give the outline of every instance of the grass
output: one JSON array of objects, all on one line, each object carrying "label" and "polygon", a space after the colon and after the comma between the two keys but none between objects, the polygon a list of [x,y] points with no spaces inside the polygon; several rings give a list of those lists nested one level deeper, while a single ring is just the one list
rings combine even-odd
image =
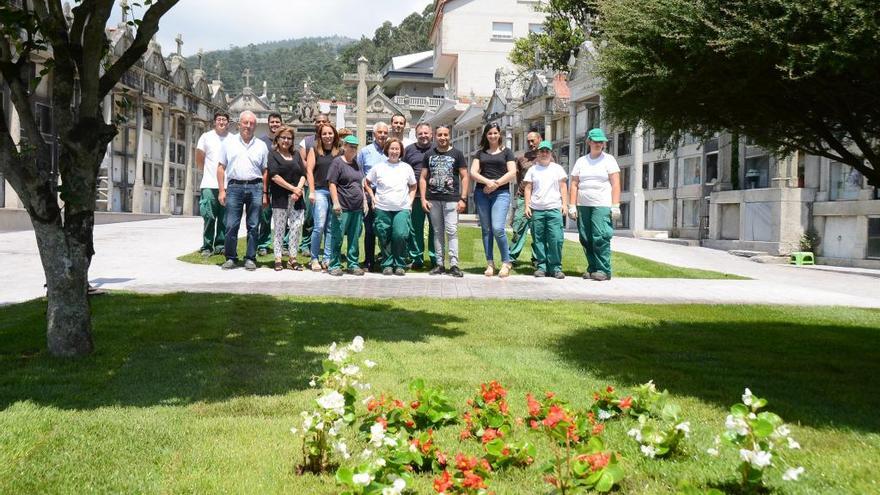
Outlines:
[{"label": "grass", "polygon": [[[768,477],[776,493],[877,493],[880,464],[880,310],[746,306],[609,305],[605,304],[409,299],[394,301],[280,298],[258,295],[196,294],[142,295],[114,294],[92,299],[97,352],[88,358],[71,361],[52,359],[46,354],[43,333],[45,302],[41,300],[0,308],[0,493],[337,493],[331,476],[296,476],[293,469],[300,459],[298,442],[289,432],[300,410],[308,407],[317,394],[306,386],[330,343],[362,335],[367,339],[366,356],[380,364],[367,375],[377,393],[384,391],[406,397],[406,383],[419,376],[444,389],[461,406],[485,380],[498,379],[510,390],[511,409],[517,416],[525,414],[524,394],[552,390],[579,407],[588,404],[591,391],[610,384],[624,391],[650,379],[669,390],[694,430],[684,454],[669,460],[645,460],[625,434],[632,420],[611,422],[605,437],[610,447],[622,453],[627,476],[618,493],[669,494],[680,480],[725,487],[736,479],[736,454],[729,451],[715,459],[702,453],[723,426],[726,411],[747,386],[770,401],[770,408],[794,425],[793,433],[804,447],[789,458],[808,470],[798,483],[782,484],[777,473]],[[492,488],[501,495],[546,493],[537,466],[497,474]],[[475,443],[458,443],[456,426],[438,431],[440,448],[476,452]],[[430,476],[418,477],[417,493],[430,493]]]},{"label": "grass", "polygon": [[[735,275],[711,271],[679,267],[619,252],[612,252],[612,267],[615,277],[707,279],[719,279],[742,280],[746,278]],[[479,228],[462,225],[459,229],[459,245],[460,267],[465,273],[482,274],[486,265],[486,261]],[[583,250],[579,243],[566,240],[563,249],[563,271],[570,276],[581,276],[587,267]],[[531,255],[530,236],[512,273],[522,275],[532,275],[534,270],[529,262]],[[221,255],[204,257],[197,251],[179,257],[178,260],[198,264],[221,265],[226,259]],[[258,267],[272,267],[275,257],[271,254],[257,258]],[[238,254],[242,257],[246,249],[246,238],[239,238]],[[309,260],[307,256],[299,256],[300,263],[305,263]],[[496,261],[501,260],[496,246]],[[363,244],[360,249],[363,258]],[[430,268],[424,268],[420,271],[426,271]]]}]

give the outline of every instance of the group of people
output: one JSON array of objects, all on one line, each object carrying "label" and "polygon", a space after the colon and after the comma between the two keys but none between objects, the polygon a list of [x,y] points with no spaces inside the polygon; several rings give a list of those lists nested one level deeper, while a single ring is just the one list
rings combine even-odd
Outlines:
[{"label": "group of people", "polygon": [[[526,232],[531,232],[534,276],[563,278],[562,253],[565,215],[576,222],[588,265],[583,278],[606,280],[611,277],[612,220],[619,217],[620,171],[614,158],[603,151],[607,139],[600,128],[588,131],[589,153],[577,160],[569,175],[554,159],[552,144],[535,131],[526,136],[529,150],[517,159],[506,145],[497,123],[485,125],[480,144],[469,165],[464,153],[452,146],[450,127],[418,123],[413,142],[404,136],[407,121],[403,115],[393,115],[390,126],[381,122],[373,125],[373,142],[359,149],[358,139],[349,129],[336,129],[325,114],[317,115],[315,133],[298,140],[294,128],[284,125],[280,114],[268,117],[269,134],[255,139],[256,116],[247,110],[240,115],[238,135],[228,132],[229,114],[215,113],[213,129],[203,134],[197,143],[196,164],[204,172],[201,186],[200,212],[204,220],[202,255],[209,256],[223,251],[223,270],[239,267],[237,234],[244,214],[247,234],[244,268],[256,270],[256,256],[274,252],[274,269],[325,271],[334,276],[379,271],[385,275],[405,275],[409,268],[423,266],[426,249],[432,275],[464,276],[459,264],[458,217],[467,210],[471,182],[482,235],[487,276],[507,277],[525,244]],[[516,182],[513,243],[509,243],[506,230],[512,184]],[[301,250],[311,258],[305,268],[296,259]],[[424,242],[426,219],[429,226],[427,250]],[[495,244],[500,254],[500,266],[495,264]],[[360,259],[360,241],[363,234],[364,260]]]}]

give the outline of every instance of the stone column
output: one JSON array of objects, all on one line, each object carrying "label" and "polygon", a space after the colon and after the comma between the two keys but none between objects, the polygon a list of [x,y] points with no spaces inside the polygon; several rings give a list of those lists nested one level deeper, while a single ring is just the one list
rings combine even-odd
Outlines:
[{"label": "stone column", "polygon": [[163,109],[163,132],[164,136],[163,159],[163,172],[161,189],[160,194],[160,214],[171,214],[170,201],[170,152],[172,128],[170,105],[165,105]]},{"label": "stone column", "polygon": [[[9,133],[16,146],[19,144],[21,136],[21,127],[19,115],[14,105],[9,105]],[[14,189],[8,181],[4,181],[4,207],[9,208],[23,208],[23,205]]]},{"label": "stone column", "polygon": [[194,211],[193,200],[193,173],[192,169],[193,163],[193,124],[191,115],[187,113],[186,120],[186,138],[185,177],[185,183],[182,210],[183,215],[192,216]]},{"label": "stone column", "polygon": [[[112,211],[113,191],[114,185],[112,152],[113,140],[108,143],[103,164],[106,168],[107,186],[106,190],[107,198],[106,211]],[[103,99],[103,116],[106,124],[110,124],[112,119],[113,95],[113,90]]]},{"label": "stone column", "polygon": [[715,187],[716,191],[732,190],[732,177],[733,173],[732,160],[734,146],[739,146],[739,142],[733,142],[731,133],[723,132],[719,134],[719,156],[718,154],[719,179]]},{"label": "stone column", "polygon": [[[644,149],[644,127],[642,123],[639,123],[634,131],[633,140],[633,164],[630,176],[631,183],[629,188],[632,192],[632,198],[630,206],[630,229],[635,238],[645,229],[645,204],[643,187]],[[620,188],[623,189],[623,183]]]},{"label": "stone column", "polygon": [[544,114],[544,140],[553,142],[553,131],[552,116],[549,112]]},{"label": "stone column", "polygon": [[573,101],[569,101],[569,158],[566,172],[569,173],[573,167],[575,162],[578,158],[577,153],[577,107],[577,103]]},{"label": "stone column", "polygon": [[368,67],[368,61],[363,55],[358,59],[357,66],[358,83],[357,90],[357,136],[361,146],[366,145],[366,139],[367,131],[366,126],[367,114],[367,88],[366,79]]},{"label": "stone column", "polygon": [[136,108],[136,132],[135,167],[135,177],[132,192],[132,213],[144,213],[144,178],[143,174],[144,170],[144,119],[143,115],[144,111],[143,94],[138,96]]}]

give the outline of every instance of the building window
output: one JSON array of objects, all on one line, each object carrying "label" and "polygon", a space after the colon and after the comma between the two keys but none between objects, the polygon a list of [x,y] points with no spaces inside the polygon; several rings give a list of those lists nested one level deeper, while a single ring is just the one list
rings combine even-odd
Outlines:
[{"label": "building window", "polygon": [[617,134],[618,148],[618,156],[627,156],[631,154],[631,133],[625,131]]},{"label": "building window", "polygon": [[650,164],[644,163],[642,166],[642,189],[645,190],[649,189],[650,181]]},{"label": "building window", "polygon": [[668,135],[665,135],[655,131],[654,133],[654,138],[653,149],[658,150],[665,149],[666,146],[670,138]]},{"label": "building window", "polygon": [[51,108],[49,106],[37,103],[36,105],[35,112],[36,124],[42,134],[52,134]]},{"label": "building window", "polygon": [[597,128],[600,127],[601,111],[599,106],[593,106],[588,109],[587,114],[588,125],[589,129]]},{"label": "building window", "polygon": [[689,157],[684,159],[682,163],[682,185],[693,185],[701,183],[701,157],[697,156],[698,157]]},{"label": "building window", "polygon": [[162,167],[156,166],[153,169],[153,185],[159,187],[162,183],[162,171],[163,173]]},{"label": "building window", "polygon": [[655,162],[654,166],[653,189],[665,189],[669,187],[669,161],[662,161],[660,162]]},{"label": "building window", "polygon": [[143,126],[144,130],[153,131],[153,112],[151,107],[145,107],[143,110]]},{"label": "building window", "polygon": [[176,176],[177,170],[174,168],[170,168],[169,171],[169,186],[173,188],[174,186],[175,188],[176,180]]},{"label": "building window", "polygon": [[181,144],[177,144],[177,163],[184,164],[185,164],[186,156],[186,149],[185,145]]},{"label": "building window", "polygon": [[492,39],[513,39],[513,23],[509,22],[492,22]]},{"label": "building window", "polygon": [[182,116],[177,119],[177,131],[176,135],[178,140],[186,140],[186,124],[185,118]]},{"label": "building window", "polygon": [[543,34],[545,32],[543,24],[541,24],[529,23],[529,33],[539,34]]},{"label": "building window", "polygon": [[143,177],[145,185],[152,185],[152,165],[145,162],[143,165]]},{"label": "building window", "polygon": [[621,191],[626,192],[630,191],[630,167],[620,167],[620,175]]},{"label": "building window", "polygon": [[620,218],[614,222],[613,228],[618,229],[628,229],[630,224],[630,218],[629,203],[624,202],[619,205],[621,213]]},{"label": "building window", "polygon": [[699,212],[700,208],[699,206],[700,200],[683,200],[682,205],[682,221],[684,227],[688,227],[695,228],[699,226],[700,218]]},{"label": "building window", "polygon": [[880,217],[876,217],[874,218],[868,218],[868,237],[866,254],[868,258],[880,258]]},{"label": "building window", "polygon": [[765,155],[745,159],[745,189],[765,188],[769,187],[769,156]]},{"label": "building window", "polygon": [[851,167],[851,166],[837,162],[831,162],[831,181],[830,200],[858,200],[863,181],[861,173]]},{"label": "building window", "polygon": [[177,159],[176,154],[176,147],[172,142],[169,146],[168,153],[169,162],[174,163],[176,163]]},{"label": "building window", "polygon": [[718,177],[718,151],[706,154],[706,182],[709,183],[715,181],[717,181]]}]

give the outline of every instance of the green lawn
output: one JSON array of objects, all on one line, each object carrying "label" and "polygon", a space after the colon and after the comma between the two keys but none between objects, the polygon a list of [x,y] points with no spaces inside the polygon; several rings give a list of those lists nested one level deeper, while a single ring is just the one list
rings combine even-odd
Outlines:
[{"label": "green lawn", "polygon": [[[678,267],[619,252],[612,252],[612,266],[615,277],[709,279],[728,279],[743,280],[745,277],[711,271]],[[466,273],[482,274],[486,265],[480,230],[476,227],[462,226],[459,230],[459,246],[460,266]],[[578,242],[565,241],[563,251],[563,271],[570,276],[581,276],[587,267],[582,248]],[[531,275],[534,270],[530,264],[531,255],[530,236],[514,270],[514,274]],[[199,264],[221,265],[225,260],[221,254],[205,258],[197,251],[178,257],[182,261]],[[257,264],[262,267],[271,267],[274,263],[274,257],[271,253],[267,256],[258,257]],[[240,237],[238,250],[240,258],[244,255],[246,248],[246,239]],[[299,256],[300,263],[308,263],[308,256]],[[500,256],[496,248],[496,265],[500,267]],[[361,258],[363,258],[363,246],[361,246]]]},{"label": "green lawn", "polygon": [[[524,394],[552,390],[580,407],[588,404],[593,390],[610,384],[624,391],[650,379],[670,391],[694,430],[683,455],[666,461],[644,459],[626,433],[633,420],[612,421],[605,436],[610,447],[621,452],[627,475],[618,493],[670,494],[679,480],[724,486],[735,479],[736,454],[728,450],[718,459],[702,453],[723,426],[726,411],[747,385],[790,423],[803,448],[789,458],[808,470],[799,483],[782,484],[778,473],[770,477],[776,493],[877,493],[880,468],[880,311],[860,309],[690,305],[682,306],[410,299],[394,301],[280,298],[258,295],[196,294],[144,295],[112,294],[92,299],[97,350],[92,357],[70,361],[51,359],[46,353],[43,333],[45,301],[41,300],[0,308],[0,493],[337,493],[331,477],[295,476],[300,446],[289,430],[317,393],[306,386],[330,343],[362,335],[368,340],[365,356],[380,363],[366,375],[375,389],[406,397],[406,384],[416,376],[444,389],[461,406],[481,383],[495,378],[509,388],[512,412],[525,414]],[[536,466],[499,473],[492,485],[497,494],[546,493]],[[458,443],[456,426],[439,430],[436,440],[444,450],[477,452],[475,443]],[[418,493],[430,492],[430,476],[418,477]]]}]

